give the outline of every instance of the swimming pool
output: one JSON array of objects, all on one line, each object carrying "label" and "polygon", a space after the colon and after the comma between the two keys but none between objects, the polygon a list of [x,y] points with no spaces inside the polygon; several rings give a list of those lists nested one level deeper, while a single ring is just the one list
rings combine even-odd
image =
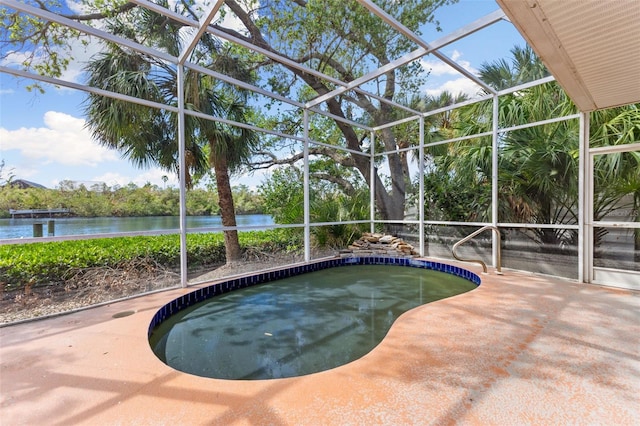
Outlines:
[{"label": "swimming pool", "polygon": [[225,379],[266,379],[298,376],[334,368],[364,356],[382,340],[397,317],[408,310],[423,304],[472,290],[481,282],[478,276],[464,269],[436,262],[401,258],[361,257],[329,260],[230,280],[199,289],[172,301],[156,312],[149,329],[149,342],[154,353],[166,364],[180,371],[205,377]]}]

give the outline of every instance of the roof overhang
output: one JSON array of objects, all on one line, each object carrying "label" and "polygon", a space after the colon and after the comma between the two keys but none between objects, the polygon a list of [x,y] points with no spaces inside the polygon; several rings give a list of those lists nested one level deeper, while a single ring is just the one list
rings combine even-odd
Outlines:
[{"label": "roof overhang", "polygon": [[640,102],[640,1],[630,0],[605,1],[599,0],[564,1],[553,0],[496,0],[504,12],[581,111],[591,111]]}]

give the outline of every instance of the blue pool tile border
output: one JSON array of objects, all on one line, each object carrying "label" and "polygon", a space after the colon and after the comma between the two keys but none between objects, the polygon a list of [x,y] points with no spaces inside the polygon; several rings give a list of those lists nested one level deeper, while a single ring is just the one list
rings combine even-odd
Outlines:
[{"label": "blue pool tile border", "polygon": [[410,258],[369,256],[354,256],[329,259],[311,263],[284,268],[280,270],[264,272],[232,279],[216,283],[209,286],[197,289],[173,300],[159,309],[154,316],[149,326],[148,334],[151,335],[153,329],[159,325],[169,317],[190,306],[216,296],[236,290],[281,279],[330,268],[354,265],[391,265],[412,267],[433,270],[451,274],[468,280],[477,285],[481,285],[481,279],[477,274],[460,267],[433,261]]}]

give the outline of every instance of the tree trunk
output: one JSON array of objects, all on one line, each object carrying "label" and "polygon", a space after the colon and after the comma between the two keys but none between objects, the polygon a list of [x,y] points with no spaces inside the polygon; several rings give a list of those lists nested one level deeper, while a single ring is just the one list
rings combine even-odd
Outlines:
[{"label": "tree trunk", "polygon": [[[404,220],[405,194],[406,187],[404,176],[404,171],[400,157],[397,153],[388,154],[388,160],[389,172],[393,186],[390,191],[387,191],[378,173],[377,168],[374,178],[376,206],[382,219],[387,220]],[[340,121],[335,121],[344,136],[347,143],[347,147],[354,150],[360,150],[360,142],[358,137],[352,126]],[[355,165],[365,180],[370,189],[372,185],[370,177],[370,165],[368,157],[357,155],[352,156]],[[395,139],[393,133],[388,129],[384,129],[381,133],[386,151],[392,151],[395,147]],[[344,117],[341,105],[334,99],[328,99],[327,103],[329,111],[333,114],[340,117]]]},{"label": "tree trunk", "polygon": [[[228,169],[227,161],[223,154],[214,159],[213,163],[218,194],[220,211],[223,226],[236,226],[235,210]],[[223,231],[225,245],[226,263],[228,264],[240,261],[242,258],[242,254],[239,242],[237,231]]]}]

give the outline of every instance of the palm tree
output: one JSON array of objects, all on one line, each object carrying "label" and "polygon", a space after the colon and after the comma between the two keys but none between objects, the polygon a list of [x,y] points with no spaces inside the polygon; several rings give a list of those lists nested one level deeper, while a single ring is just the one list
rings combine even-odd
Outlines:
[{"label": "palm tree", "polygon": [[491,63],[483,63],[479,71],[480,78],[496,90],[504,90],[528,82],[534,81],[550,75],[543,63],[535,54],[529,46],[522,47],[518,46],[514,46],[510,52],[512,57],[510,62],[505,59],[501,59]]},{"label": "palm tree", "polygon": [[[521,129],[501,134],[499,142],[499,206],[500,221],[537,223],[578,223],[578,123],[576,119]],[[578,110],[555,81],[500,97],[499,118],[500,127],[509,127],[572,114]],[[502,60],[481,66],[480,77],[494,88],[500,89],[546,77],[548,73],[541,62],[529,47],[517,48],[512,49],[513,61]],[[629,143],[640,138],[640,113],[636,105],[591,113],[591,141],[593,146]],[[596,218],[601,217],[629,192],[622,188],[633,188],[633,185],[615,184],[628,181],[638,170],[638,155],[605,155],[595,169],[607,170],[608,185],[594,207]],[[463,136],[491,130],[491,102],[482,102],[463,109],[460,120],[456,125]],[[455,155],[449,165],[452,170],[478,170],[483,174],[489,171],[481,166],[490,163],[490,150],[484,151],[465,142],[454,144]],[[538,243],[554,245],[565,243],[574,244],[577,237],[576,233],[550,229],[535,229],[532,236]]]},{"label": "palm tree", "polygon": [[[490,209],[490,182],[485,179],[480,171],[485,169],[487,165],[477,163],[471,167],[459,168],[455,166],[455,156],[462,150],[485,150],[487,144],[485,140],[479,144],[475,140],[473,143],[465,142],[429,146],[425,150],[426,173],[424,177],[426,215],[429,219],[463,221],[488,220],[487,213]],[[442,141],[458,136],[460,122],[460,109],[454,109],[425,117],[425,143]],[[438,109],[465,101],[468,97],[463,94],[454,95],[446,91],[437,96],[426,96],[414,98],[409,106],[419,111],[428,111]],[[471,155],[471,158],[486,158],[483,156]],[[488,170],[490,177],[490,161]]]},{"label": "palm tree", "polygon": [[[577,127],[562,122],[517,130],[501,135],[499,142],[499,215],[501,221],[540,223],[564,223],[575,222],[578,214],[573,215],[577,194]],[[508,127],[568,114],[575,109],[562,90],[553,82],[500,97],[498,117],[501,127]],[[480,78],[491,86],[499,90],[545,77],[550,74],[529,47],[514,47],[511,62],[505,59],[482,65],[479,71]],[[453,145],[454,156],[448,167],[468,174],[472,172],[478,174],[477,181],[489,183],[491,175],[491,150],[487,142],[483,143],[463,141]],[[470,135],[491,130],[492,118],[492,102],[484,101],[462,109],[456,127],[461,135]],[[568,235],[553,229],[534,229],[533,238],[541,244],[557,244]]]},{"label": "palm tree", "polygon": [[[139,167],[155,165],[174,173],[178,172],[177,116],[173,113],[90,93],[86,102],[87,126],[99,143],[117,150]],[[235,211],[229,176],[249,157],[258,140],[254,132],[187,114],[185,122],[186,150],[186,187],[192,187],[194,176],[200,176],[214,169],[223,226],[236,226]],[[109,45],[106,51],[90,62],[87,67],[89,85],[121,94],[174,106],[177,104],[177,74],[175,66],[116,45]],[[245,94],[215,81],[212,77],[188,70],[184,78],[186,108],[209,115],[244,122],[248,113]],[[136,23],[135,34],[148,43],[163,47],[176,56],[180,48],[180,26],[144,9]],[[207,67],[233,72],[240,78],[249,79],[251,75],[231,58],[220,53],[220,47],[211,39],[204,37],[202,50],[195,50],[194,60]],[[227,264],[242,259],[237,231],[224,231]],[[125,22],[112,22],[116,33],[120,31],[132,37],[131,30]]]},{"label": "palm tree", "polygon": [[[636,151],[622,153],[613,153],[596,157],[594,167],[594,220],[600,220],[609,213],[621,208],[628,208],[631,212],[632,220],[640,221],[640,152]],[[640,103],[628,106],[601,111],[592,112],[590,117],[592,125],[591,146],[620,145],[634,143],[640,140]],[[640,229],[635,228],[634,233],[634,260],[640,263]],[[630,201],[627,205],[621,205],[620,201],[625,195],[629,197]],[[598,236],[602,236],[603,227]]]}]

